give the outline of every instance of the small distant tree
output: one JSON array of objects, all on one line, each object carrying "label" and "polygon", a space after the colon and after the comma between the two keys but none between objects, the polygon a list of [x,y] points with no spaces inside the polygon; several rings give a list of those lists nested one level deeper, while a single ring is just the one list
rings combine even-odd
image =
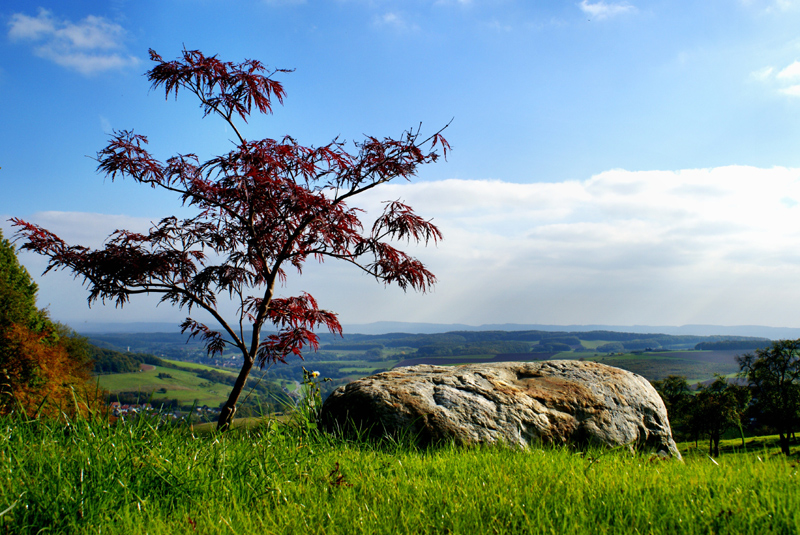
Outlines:
[{"label": "small distant tree", "polygon": [[752,391],[754,412],[759,422],[773,428],[778,432],[781,452],[790,455],[790,435],[797,428],[800,418],[800,340],[778,340],[766,348],[757,349],[754,353],[748,353],[737,358],[740,368],[740,375],[746,378]]},{"label": "small distant tree", "polygon": [[[16,218],[12,220],[26,248],[50,257],[47,270],[66,269],[81,277],[90,291],[89,302],[109,300],[122,307],[135,294],[159,294],[162,302],[205,310],[223,327],[220,332],[188,317],[181,330],[202,338],[211,357],[231,345],[243,355],[242,367],[217,424],[225,430],[233,420],[236,404],[253,366],[284,360],[291,354],[302,356],[302,349],[319,347],[314,329],[321,326],[341,334],[336,314],[319,309],[313,296],[277,297],[277,286],[286,280],[288,267],[301,271],[307,259],[337,259],[353,264],[378,280],[425,292],[435,283],[435,276],[419,261],[392,245],[396,240],[435,243],[443,237],[437,227],[398,200],[385,203],[383,212],[365,231],[358,210],[347,205],[357,195],[395,179],[410,179],[420,165],[436,161],[450,147],[439,131],[423,139],[418,129],[406,131],[400,139],[368,137],[355,145],[352,153],[340,139],[320,147],[304,147],[290,137],[252,141],[245,138],[234,119],[246,122],[254,107],[259,113],[272,113],[273,98],[282,103],[285,89],[273,77],[284,70],[268,70],[260,61],[225,62],[197,51],[184,51],[178,60],[166,61],[152,49],[149,56],[156,65],[146,73],[154,89],[163,88],[167,96],[188,90],[198,99],[205,116],[216,115],[228,124],[235,137],[231,151],[203,162],[194,154],[179,154],[161,163],[146,150],[147,138],[132,131],[116,131],[98,157],[98,169],[112,179],[123,177],[176,194],[185,205],[197,208],[198,214],[185,220],[167,216],[144,234],[121,230],[114,232],[101,250],[69,245],[49,231]],[[236,316],[226,320],[219,310],[217,296],[225,293],[239,306]],[[261,338],[264,325],[272,325],[277,332]],[[244,326],[253,329],[247,340]]]},{"label": "small distant tree", "polygon": [[750,399],[749,389],[730,383],[724,376],[717,375],[714,381],[708,385],[699,385],[698,391],[692,399],[689,414],[689,425],[694,431],[707,436],[709,440],[709,455],[716,456],[720,455],[719,445],[722,435],[730,429],[741,426],[741,419]]}]

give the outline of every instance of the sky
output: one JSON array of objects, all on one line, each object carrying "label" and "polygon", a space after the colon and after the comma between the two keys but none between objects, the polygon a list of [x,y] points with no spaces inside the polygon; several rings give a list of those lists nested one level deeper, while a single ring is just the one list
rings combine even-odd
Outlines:
[{"label": "sky", "polygon": [[[800,327],[800,33],[800,0],[615,1],[439,0],[190,0],[71,2],[5,0],[0,10],[0,225],[6,238],[14,237],[8,218],[17,217],[42,225],[71,243],[97,247],[117,227],[143,231],[164,216],[190,214],[172,194],[97,174],[95,157],[115,129],[131,129],[150,138],[150,150],[161,159],[191,151],[206,159],[231,150],[233,134],[220,119],[205,117],[189,94],[167,99],[146,82],[149,47],[171,60],[185,47],[232,62],[255,58],[272,67],[294,70],[279,76],[288,96],[272,115],[253,118],[242,130],[248,139],[294,137],[302,144],[320,146],[336,137],[355,142],[366,135],[398,137],[411,127],[430,134],[449,123],[444,135],[453,147],[446,160],[422,167],[412,181],[387,184],[350,204],[365,208],[367,222],[382,201],[400,199],[440,227],[445,239],[435,247],[407,247],[438,276],[435,290],[422,295],[384,286],[345,264],[308,265],[302,276],[292,275],[280,294],[310,293],[345,324],[391,321],[480,324],[506,323],[640,325],[716,324]],[[39,306],[77,329],[86,322],[181,321],[187,313],[142,296],[121,309],[86,302],[87,290],[67,272],[42,275],[46,259],[24,252],[19,257],[39,285]]]}]

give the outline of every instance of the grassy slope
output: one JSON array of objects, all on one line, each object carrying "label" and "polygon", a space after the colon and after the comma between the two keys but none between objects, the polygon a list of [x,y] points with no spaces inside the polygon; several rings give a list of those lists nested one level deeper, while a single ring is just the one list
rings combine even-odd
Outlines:
[{"label": "grassy slope", "polygon": [[230,374],[236,376],[236,371],[230,368],[226,368],[218,366],[212,366],[198,363],[179,361],[177,360],[161,359],[165,362],[179,366],[184,368],[200,370],[216,371],[218,372]]},{"label": "grassy slope", "polygon": [[[217,406],[226,400],[230,390],[230,386],[217,383],[210,383],[205,379],[201,378],[190,372],[155,366],[155,370],[129,373],[105,375],[99,376],[100,387],[114,393],[125,391],[142,393],[142,401],[150,401],[152,396],[152,404],[157,405],[159,399],[177,399],[182,402],[191,404],[196,399],[199,405]],[[171,375],[173,378],[158,378],[159,373]],[[167,388],[166,394],[156,393],[161,388]]]},{"label": "grassy slope", "polygon": [[424,450],[398,444],[381,447],[264,429],[239,430],[223,435],[191,435],[187,429],[156,429],[144,423],[113,428],[77,422],[66,434],[63,424],[25,423],[6,418],[0,421],[0,532],[36,533],[44,527],[50,533],[468,533],[797,533],[800,529],[800,502],[796,461],[761,450],[745,454],[725,454],[714,464],[703,455],[687,455],[685,462],[663,461],[619,451],[596,451],[581,455],[569,449],[535,448],[524,452],[493,448],[443,448]]}]

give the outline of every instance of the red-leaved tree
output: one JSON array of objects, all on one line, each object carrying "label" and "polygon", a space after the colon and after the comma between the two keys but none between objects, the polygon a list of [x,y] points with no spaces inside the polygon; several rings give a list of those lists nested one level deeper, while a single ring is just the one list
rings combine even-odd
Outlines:
[{"label": "red-leaved tree", "polygon": [[[25,248],[49,257],[48,269],[68,269],[90,289],[89,303],[109,300],[122,307],[135,294],[161,294],[161,302],[208,311],[223,328],[220,332],[187,317],[181,330],[202,338],[211,357],[232,345],[244,356],[241,370],[217,424],[222,430],[229,428],[240,395],[253,366],[284,361],[291,354],[302,356],[303,348],[319,348],[314,329],[321,326],[341,335],[342,329],[335,314],[320,308],[309,293],[294,297],[276,297],[276,285],[286,280],[288,268],[300,271],[309,257],[321,262],[328,257],[349,262],[381,281],[424,292],[434,284],[435,276],[419,261],[390,244],[399,240],[434,244],[443,237],[437,228],[400,201],[386,202],[382,214],[366,230],[359,217],[361,210],[347,206],[350,198],[396,178],[414,177],[419,165],[437,161],[439,148],[445,156],[449,146],[440,131],[422,140],[418,129],[406,131],[400,139],[367,137],[350,151],[339,139],[320,147],[304,147],[290,137],[252,141],[244,139],[234,119],[246,121],[253,110],[271,114],[273,101],[283,102],[284,88],[273,76],[284,70],[268,70],[260,61],[224,62],[196,51],[184,51],[178,60],[166,61],[152,49],[149,55],[156,65],[146,73],[154,88],[163,88],[167,96],[186,90],[198,97],[205,115],[218,115],[237,134],[230,152],[201,163],[195,154],[178,154],[161,163],[146,150],[147,138],[132,131],[115,131],[108,145],[98,153],[98,170],[113,179],[121,176],[180,195],[183,204],[197,208],[197,215],[188,219],[164,218],[145,234],[116,230],[101,249],[72,246],[45,229],[16,218],[12,220]],[[226,295],[239,304],[236,317],[224,319],[218,307],[217,295]],[[263,326],[273,325],[275,333],[261,336]]]}]

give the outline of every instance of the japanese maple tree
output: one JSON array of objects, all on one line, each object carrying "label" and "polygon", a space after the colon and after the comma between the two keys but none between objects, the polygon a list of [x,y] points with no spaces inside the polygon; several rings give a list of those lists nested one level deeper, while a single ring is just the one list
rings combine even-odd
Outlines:
[{"label": "japanese maple tree", "polygon": [[[437,227],[400,201],[386,202],[382,214],[366,229],[360,218],[363,211],[349,206],[350,198],[392,180],[411,178],[422,164],[434,162],[450,148],[440,131],[423,139],[418,128],[407,131],[398,139],[369,137],[348,147],[339,139],[321,147],[303,146],[291,137],[250,141],[243,136],[236,121],[246,122],[252,111],[271,114],[274,101],[282,103],[286,91],[274,75],[287,71],[268,68],[259,61],[227,62],[185,49],[177,61],[166,61],[152,49],[149,55],[156,65],[146,73],[154,89],[163,88],[167,97],[187,90],[198,98],[205,116],[217,115],[231,127],[235,135],[230,152],[203,162],[194,154],[178,154],[161,163],[147,151],[147,138],[132,131],[115,131],[106,147],[97,154],[98,170],[113,179],[123,177],[179,195],[183,204],[197,209],[196,216],[185,219],[166,217],[143,234],[117,229],[99,250],[68,244],[49,231],[16,218],[12,220],[25,248],[50,257],[46,271],[63,268],[82,278],[89,291],[89,303],[109,300],[121,307],[135,294],[161,294],[161,302],[207,311],[223,328],[218,331],[189,317],[182,323],[182,332],[201,337],[210,356],[232,346],[243,355],[242,368],[218,421],[219,429],[229,428],[243,387],[254,365],[285,361],[292,354],[302,357],[302,350],[319,348],[315,328],[322,327],[339,334],[343,331],[334,313],[319,309],[311,294],[281,298],[275,293],[291,269],[300,273],[306,260],[338,259],[350,263],[383,282],[424,292],[433,286],[436,277],[419,261],[391,244],[399,241],[436,242],[443,237]],[[218,295],[225,295],[239,304],[235,317],[224,318],[218,305]],[[263,326],[271,325],[270,334],[262,336]]]}]

